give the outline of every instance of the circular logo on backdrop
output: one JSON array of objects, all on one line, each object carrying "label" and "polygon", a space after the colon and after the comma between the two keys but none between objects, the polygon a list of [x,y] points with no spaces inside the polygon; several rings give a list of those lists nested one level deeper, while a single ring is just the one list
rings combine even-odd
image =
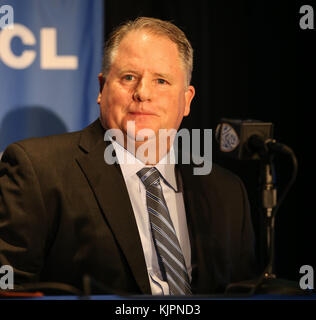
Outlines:
[{"label": "circular logo on backdrop", "polygon": [[232,126],[226,123],[223,123],[222,126],[220,134],[220,150],[223,152],[230,152],[234,150],[239,144],[239,140],[238,136],[236,132]]}]

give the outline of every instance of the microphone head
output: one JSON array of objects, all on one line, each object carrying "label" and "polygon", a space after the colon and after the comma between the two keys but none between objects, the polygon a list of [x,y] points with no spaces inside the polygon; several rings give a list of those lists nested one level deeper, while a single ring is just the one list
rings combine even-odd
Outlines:
[{"label": "microphone head", "polygon": [[269,122],[264,122],[250,119],[246,120],[222,118],[216,129],[215,137],[219,145],[220,151],[232,158],[243,160],[260,159],[258,152],[254,147],[252,141],[253,139],[250,137],[255,137],[260,140],[265,141],[272,138],[273,134],[273,124]]},{"label": "microphone head", "polygon": [[238,135],[232,126],[228,123],[223,122],[223,123],[218,124],[216,130],[215,134],[216,140],[219,144],[220,150],[222,152],[232,152],[239,144],[240,143]]}]

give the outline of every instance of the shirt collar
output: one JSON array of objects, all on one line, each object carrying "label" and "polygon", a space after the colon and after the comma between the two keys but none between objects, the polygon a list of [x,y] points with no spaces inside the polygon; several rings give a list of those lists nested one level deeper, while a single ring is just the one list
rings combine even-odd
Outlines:
[{"label": "shirt collar", "polygon": [[[140,170],[144,167],[152,167],[147,165],[146,165],[118,143],[111,139],[112,144],[114,149],[123,174],[124,178],[127,179],[135,175]],[[155,166],[162,176],[165,181],[167,185],[171,186],[176,192],[177,188],[177,185],[175,173],[175,155],[173,145],[168,154],[163,157]]]}]

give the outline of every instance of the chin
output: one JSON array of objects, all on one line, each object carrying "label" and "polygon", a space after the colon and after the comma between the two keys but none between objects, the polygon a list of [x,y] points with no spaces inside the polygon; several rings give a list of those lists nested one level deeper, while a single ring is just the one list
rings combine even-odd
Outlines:
[{"label": "chin", "polygon": [[150,140],[155,138],[158,132],[158,130],[153,129],[149,127],[139,127],[141,128],[136,128],[135,133],[136,137],[138,141]]},{"label": "chin", "polygon": [[142,125],[134,124],[133,123],[126,126],[126,131],[127,135],[131,138],[135,137],[139,138],[143,138],[147,137],[151,139],[151,138],[155,137],[159,130],[155,127],[157,126],[153,126],[148,123],[148,125],[143,123]]}]

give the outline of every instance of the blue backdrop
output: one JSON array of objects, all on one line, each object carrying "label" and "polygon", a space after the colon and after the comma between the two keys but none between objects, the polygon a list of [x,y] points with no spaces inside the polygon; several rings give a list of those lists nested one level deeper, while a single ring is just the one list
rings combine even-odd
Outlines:
[{"label": "blue backdrop", "polygon": [[[84,127],[98,117],[98,106],[96,102],[98,91],[98,85],[97,76],[101,69],[103,41],[103,0],[56,0],[52,1],[34,0],[0,0],[0,67],[0,154],[7,145],[13,142],[27,137],[42,136],[78,130]],[[11,17],[5,5],[9,5],[13,9]],[[10,25],[10,17],[15,24]]]}]

